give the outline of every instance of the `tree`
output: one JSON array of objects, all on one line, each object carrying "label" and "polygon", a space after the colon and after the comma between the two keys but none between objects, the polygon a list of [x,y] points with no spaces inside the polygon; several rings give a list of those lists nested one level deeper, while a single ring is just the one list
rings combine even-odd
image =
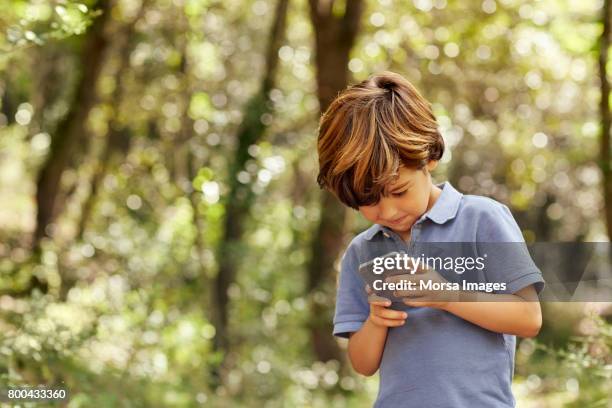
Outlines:
[{"label": "tree", "polygon": [[244,109],[244,115],[236,136],[238,143],[229,167],[228,176],[229,191],[225,202],[224,231],[218,248],[219,258],[219,265],[218,272],[214,280],[214,302],[216,334],[215,339],[215,348],[220,351],[227,352],[229,345],[228,325],[229,307],[228,289],[235,280],[238,266],[236,252],[244,231],[244,225],[249,213],[253,198],[253,194],[250,185],[239,182],[238,175],[244,168],[250,157],[249,152],[249,147],[255,144],[262,138],[267,127],[262,120],[262,115],[271,112],[270,91],[274,88],[278,63],[278,52],[284,37],[288,7],[288,0],[279,0],[276,9],[269,37],[264,70],[265,74],[258,92],[248,101]]},{"label": "tree", "polygon": [[[344,4],[344,12],[338,14],[336,10],[342,6],[338,1],[309,0],[310,15],[315,35],[315,50],[317,93],[321,112],[325,111],[337,94],[348,85],[348,60],[358,32],[363,8],[363,0],[347,0]],[[328,191],[323,191],[320,204],[321,212],[320,220],[312,240],[310,258],[307,268],[308,280],[307,289],[311,297],[311,306],[310,327],[314,351],[319,360],[326,361],[331,359],[342,360],[337,346],[331,335],[331,321],[326,302],[317,301],[316,292],[328,292],[334,281],[334,263],[341,251],[343,243],[341,238],[344,230],[345,211],[341,204]]]},{"label": "tree", "polygon": [[612,120],[610,110],[610,84],[606,67],[608,63],[608,53],[610,45],[610,0],[604,0],[602,11],[602,31],[599,41],[599,61],[600,87],[601,96],[600,101],[601,128],[600,151],[600,165],[603,175],[603,188],[605,219],[607,228],[608,236],[612,237],[612,180],[610,132]]},{"label": "tree", "polygon": [[68,112],[64,118],[59,124],[52,140],[49,154],[38,175],[36,194],[36,225],[31,244],[33,250],[37,253],[42,238],[49,235],[48,227],[55,218],[61,178],[68,165],[72,155],[78,152],[79,143],[85,140],[87,116],[96,99],[96,84],[100,73],[105,52],[109,43],[105,35],[105,30],[110,18],[111,0],[100,0],[97,4],[101,15],[96,18],[85,35],[80,62],[82,69]]}]

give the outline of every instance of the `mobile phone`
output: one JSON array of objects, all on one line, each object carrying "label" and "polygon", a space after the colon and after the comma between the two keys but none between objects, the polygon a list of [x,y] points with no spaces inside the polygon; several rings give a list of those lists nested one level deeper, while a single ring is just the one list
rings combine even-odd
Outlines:
[{"label": "mobile phone", "polygon": [[373,293],[370,295],[369,299],[389,300],[393,302],[403,303],[403,298],[397,297],[393,295],[393,290],[386,289],[383,284],[388,277],[406,274],[411,274],[412,268],[404,269],[395,265],[392,267],[385,267],[385,265],[389,265],[393,262],[384,263],[387,258],[393,258],[394,262],[397,255],[404,256],[404,253],[393,251],[381,256],[376,257],[364,263],[360,264],[359,269],[359,274],[370,287]]}]

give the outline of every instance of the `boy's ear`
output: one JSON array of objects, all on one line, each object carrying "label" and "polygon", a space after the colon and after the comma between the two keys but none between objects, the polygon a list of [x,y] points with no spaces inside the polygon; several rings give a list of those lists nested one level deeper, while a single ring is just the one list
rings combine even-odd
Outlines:
[{"label": "boy's ear", "polygon": [[430,160],[427,164],[426,166],[429,172],[432,172],[437,166],[439,161],[437,160]]}]

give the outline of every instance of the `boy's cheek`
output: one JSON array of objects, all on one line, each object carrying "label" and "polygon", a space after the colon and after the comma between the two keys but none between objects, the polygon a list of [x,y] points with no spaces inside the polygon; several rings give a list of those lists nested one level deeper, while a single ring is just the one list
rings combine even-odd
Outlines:
[{"label": "boy's cheek", "polygon": [[375,221],[376,219],[375,213],[376,215],[376,213],[374,209],[365,207],[359,207],[359,211],[362,215],[365,218],[370,221]]}]

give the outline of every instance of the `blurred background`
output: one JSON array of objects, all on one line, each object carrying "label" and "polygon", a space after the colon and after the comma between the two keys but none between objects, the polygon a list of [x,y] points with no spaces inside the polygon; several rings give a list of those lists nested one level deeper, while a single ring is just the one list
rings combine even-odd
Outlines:
[{"label": "blurred background", "polygon": [[[448,147],[434,181],[449,181],[463,193],[488,196],[509,205],[527,241],[609,241],[612,231],[612,184],[610,136],[610,0],[473,0],[222,0],[0,0],[0,386],[52,384],[69,390],[69,407],[311,406],[370,407],[376,396],[378,378],[355,375],[346,357],[346,343],[331,337],[338,260],[350,238],[369,226],[355,211],[344,209],[316,185],[318,116],[342,88],[383,69],[402,73],[431,101]],[[610,407],[612,327],[610,303],[544,303],[545,322],[539,337],[518,342],[514,387],[518,407]]]}]

